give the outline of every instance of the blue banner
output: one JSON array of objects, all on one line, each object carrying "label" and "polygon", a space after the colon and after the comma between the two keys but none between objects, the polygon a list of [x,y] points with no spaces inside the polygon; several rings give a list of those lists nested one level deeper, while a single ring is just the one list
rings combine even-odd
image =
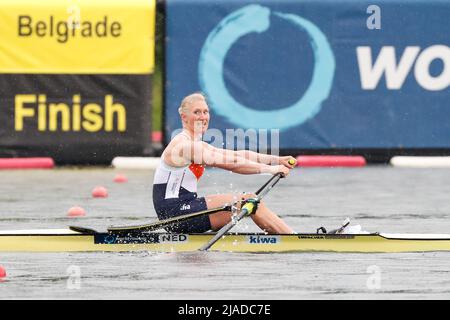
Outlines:
[{"label": "blue banner", "polygon": [[429,148],[450,148],[450,21],[450,1],[376,1],[332,1],[265,0],[259,1],[231,0],[168,0],[166,6],[166,59],[165,136],[169,138],[174,131],[181,126],[177,110],[183,97],[193,92],[201,91],[208,96],[212,116],[210,127],[223,131],[234,128],[251,129],[279,129],[280,149]]}]

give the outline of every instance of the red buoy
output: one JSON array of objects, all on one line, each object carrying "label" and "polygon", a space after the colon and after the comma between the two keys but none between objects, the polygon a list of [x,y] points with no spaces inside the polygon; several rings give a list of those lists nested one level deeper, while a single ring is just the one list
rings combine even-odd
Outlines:
[{"label": "red buoy", "polygon": [[4,267],[0,265],[0,280],[6,277],[7,273],[6,275],[6,271]]},{"label": "red buoy", "polygon": [[96,186],[92,191],[92,196],[95,198],[106,198],[108,195],[108,193],[106,188],[101,186]]},{"label": "red buoy", "polygon": [[114,179],[114,182],[119,183],[124,183],[128,181],[127,177],[125,175],[121,174],[117,174]]},{"label": "red buoy", "polygon": [[73,207],[72,207],[68,210],[67,215],[70,217],[77,217],[84,216],[86,215],[86,211],[82,208],[77,206]]}]

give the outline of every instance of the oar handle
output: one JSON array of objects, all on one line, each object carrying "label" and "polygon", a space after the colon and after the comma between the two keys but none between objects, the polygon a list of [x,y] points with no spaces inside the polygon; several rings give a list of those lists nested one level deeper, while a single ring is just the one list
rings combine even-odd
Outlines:
[{"label": "oar handle", "polygon": [[[258,195],[269,185],[271,185],[270,189],[271,188],[282,178],[284,177],[282,173],[280,172],[278,172],[269,179],[257,192],[256,190],[256,195]],[[296,163],[297,162],[293,159],[291,159],[287,162],[291,165],[295,165]]]}]

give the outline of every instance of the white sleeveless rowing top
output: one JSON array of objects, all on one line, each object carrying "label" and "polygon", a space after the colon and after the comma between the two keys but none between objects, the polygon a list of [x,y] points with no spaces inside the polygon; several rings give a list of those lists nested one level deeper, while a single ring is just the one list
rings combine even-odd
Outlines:
[{"label": "white sleeveless rowing top", "polygon": [[[204,166],[199,164],[192,164],[181,167],[173,167],[164,162],[164,152],[161,156],[159,165],[155,172],[153,184],[154,190],[158,188],[160,201],[164,192],[164,199],[170,199],[179,198],[181,194],[191,193],[196,194],[197,190],[197,183],[204,171]],[[191,139],[185,132],[179,133]]]}]

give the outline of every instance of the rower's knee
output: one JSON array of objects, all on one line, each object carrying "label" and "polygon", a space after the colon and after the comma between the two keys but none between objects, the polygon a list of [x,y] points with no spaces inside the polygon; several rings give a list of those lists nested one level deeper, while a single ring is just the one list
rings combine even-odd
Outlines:
[{"label": "rower's knee", "polygon": [[[241,201],[243,202],[248,199],[252,199],[257,198],[257,195],[253,193],[246,193],[241,196]],[[265,205],[263,201],[260,201],[258,204],[258,208],[255,214],[259,212],[260,212],[259,208],[265,208]]]},{"label": "rower's knee", "polygon": [[[241,201],[244,201],[248,199],[253,199],[257,198],[257,195],[253,193],[245,193],[247,194],[243,194],[241,197]],[[258,203],[262,204],[263,202],[261,201]]]}]

